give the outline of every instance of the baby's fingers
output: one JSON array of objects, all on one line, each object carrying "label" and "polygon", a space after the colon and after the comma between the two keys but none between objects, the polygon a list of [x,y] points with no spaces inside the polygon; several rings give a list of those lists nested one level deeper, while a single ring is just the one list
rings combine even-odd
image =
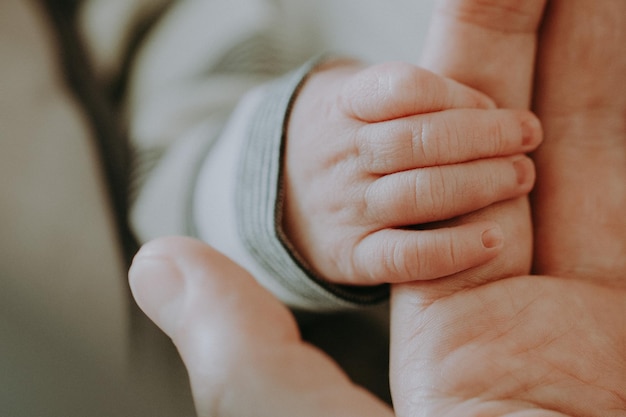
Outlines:
[{"label": "baby's fingers", "polygon": [[480,265],[490,260],[499,253],[503,242],[503,235],[498,225],[492,222],[476,222],[453,227],[428,230],[385,229],[367,236],[355,248],[353,261],[356,274],[364,282],[378,283],[383,282],[394,283],[442,278]]},{"label": "baby's fingers", "polygon": [[368,67],[355,75],[343,88],[340,97],[340,109],[350,117],[369,123],[374,123],[419,114],[433,112],[451,108],[495,108],[495,104],[489,97],[478,91],[450,79],[444,78],[429,71],[410,64],[398,62],[391,62]]},{"label": "baby's fingers", "polygon": [[479,160],[461,164],[439,166],[400,172],[381,177],[369,185],[364,197],[367,217],[381,228],[390,227],[400,227],[415,224],[421,224],[446,220],[478,210],[498,202],[522,196],[530,192],[535,180],[534,165],[530,159],[522,154],[510,157]]},{"label": "baby's fingers", "polygon": [[480,159],[498,157],[530,152],[538,146],[542,139],[542,129],[539,121],[532,113],[522,110],[503,110],[452,109],[449,110],[361,126],[356,136],[356,145],[362,169],[371,174],[387,174],[417,168],[465,162]]}]

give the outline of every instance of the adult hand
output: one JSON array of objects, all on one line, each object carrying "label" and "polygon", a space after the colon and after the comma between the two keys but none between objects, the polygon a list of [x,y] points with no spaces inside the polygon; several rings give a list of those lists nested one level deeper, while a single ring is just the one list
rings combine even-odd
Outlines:
[{"label": "adult hand", "polygon": [[623,50],[626,40],[626,3],[622,0],[605,0],[598,2],[579,0],[551,1],[541,40],[535,107],[541,117],[548,140],[534,155],[540,178],[536,185],[533,198],[535,233],[534,267],[537,272],[584,279],[603,277],[602,282],[626,288],[626,222],[623,217],[626,206],[626,55]]},{"label": "adult hand", "polygon": [[[478,416],[536,417],[558,416],[615,417],[626,414],[626,294],[622,291],[577,280],[544,276],[525,276],[506,279],[440,299],[422,308],[404,309],[394,318],[391,377],[393,398],[397,416],[473,417]],[[403,292],[395,297],[406,297]],[[406,300],[397,298],[394,302]]]},{"label": "adult hand", "polygon": [[296,323],[287,308],[264,289],[246,272],[227,258],[203,243],[187,238],[165,238],[145,244],[135,258],[129,274],[132,293],[141,308],[174,342],[187,368],[198,415],[210,417],[229,416],[352,416],[389,417],[393,415],[387,405],[362,388],[355,386],[331,359],[314,347],[301,341]]},{"label": "adult hand", "polygon": [[[538,30],[546,0],[534,0],[522,2],[515,0],[439,0],[436,5],[421,64],[428,69],[486,93],[502,108],[528,109],[531,99]],[[434,297],[446,295],[463,288],[468,288],[502,278],[530,273],[532,260],[532,231],[530,210],[527,196],[522,196],[504,201],[455,219],[450,225],[457,225],[481,221],[492,221],[498,223],[503,231],[504,241],[499,255],[486,264],[451,276],[439,284],[428,287]]]},{"label": "adult hand", "polygon": [[[477,415],[512,416],[623,416],[626,412],[626,313],[625,266],[626,231],[622,223],[616,226],[614,215],[621,213],[626,201],[626,141],[624,133],[624,94],[615,94],[615,86],[623,86],[626,74],[622,46],[626,40],[626,2],[612,1],[590,4],[580,1],[552,1],[545,21],[538,68],[539,90],[535,104],[545,127],[545,142],[536,155],[538,186],[533,208],[537,222],[536,270],[547,275],[513,277],[445,297],[418,297],[423,288],[397,287],[393,293],[394,315],[392,333],[392,390],[398,415],[472,416]],[[590,68],[590,62],[601,62],[598,67]]]}]

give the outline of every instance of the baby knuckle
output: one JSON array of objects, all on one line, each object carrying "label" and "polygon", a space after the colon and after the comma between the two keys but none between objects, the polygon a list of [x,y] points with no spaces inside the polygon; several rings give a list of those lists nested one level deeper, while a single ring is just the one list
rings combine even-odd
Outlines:
[{"label": "baby knuckle", "polygon": [[458,152],[460,134],[458,124],[445,120],[444,120],[436,124],[431,129],[434,133],[431,141],[426,145],[430,145],[426,148],[430,151],[430,159],[440,164],[446,163],[450,161],[451,156]]},{"label": "baby knuckle", "polygon": [[520,124],[516,115],[512,113],[502,117],[489,124],[486,130],[486,136],[490,147],[488,150],[491,155],[505,155],[514,151],[518,151],[520,146],[522,145]]},{"label": "baby knuckle", "polygon": [[385,174],[397,171],[397,166],[405,166],[407,156],[406,143],[411,141],[411,134],[406,132],[405,129],[393,125],[381,130],[379,126],[364,126],[359,129],[355,142],[356,153],[359,166],[363,172],[370,174]]},{"label": "baby knuckle", "polygon": [[433,258],[440,260],[443,265],[450,265],[454,270],[459,260],[458,249],[453,239],[451,239],[449,234],[445,233],[439,235],[437,244],[435,246],[438,251]]},{"label": "baby knuckle", "polygon": [[352,277],[353,282],[363,284],[376,284],[387,281],[388,273],[385,261],[386,257],[385,244],[381,250],[380,243],[372,242],[376,240],[374,235],[369,235],[357,243],[354,247],[349,263],[345,264],[347,268],[344,272],[345,276]]},{"label": "baby knuckle", "polygon": [[400,62],[389,62],[373,66],[359,73],[353,80],[352,86],[363,94],[383,98],[391,98],[403,93],[407,87],[407,82],[412,83],[417,79],[422,71],[417,67],[408,63]]},{"label": "baby knuckle", "polygon": [[427,121],[424,121],[416,125],[411,126],[410,135],[411,155],[415,166],[422,166],[428,163],[429,159],[428,150],[431,139],[431,129],[432,125]]},{"label": "baby knuckle", "polygon": [[490,153],[493,155],[499,155],[506,151],[507,140],[511,135],[507,133],[510,131],[509,126],[508,120],[499,119],[491,123],[487,126],[486,133],[486,137],[488,142],[491,146]]},{"label": "baby knuckle", "polygon": [[380,179],[379,181],[375,181],[369,184],[364,188],[360,204],[361,208],[360,212],[363,217],[369,219],[377,220],[377,214],[380,210],[381,194]]},{"label": "baby knuckle", "polygon": [[457,269],[459,258],[458,248],[449,233],[442,232],[431,235],[430,238],[422,240],[418,243],[418,247],[415,253],[413,269],[419,272],[419,278],[424,279],[429,279],[440,278]]},{"label": "baby knuckle", "polygon": [[386,246],[386,250],[383,256],[384,273],[390,277],[392,281],[397,282],[402,281],[408,277],[410,277],[413,270],[411,263],[407,262],[407,259],[404,248],[398,241],[390,241]]},{"label": "baby knuckle", "polygon": [[381,64],[379,67],[385,69],[384,73],[391,77],[391,79],[398,81],[397,86],[405,85],[406,82],[411,82],[421,81],[425,82],[424,78],[429,72],[419,67],[407,62],[397,61]]},{"label": "baby knuckle", "polygon": [[507,175],[498,175],[496,170],[492,170],[486,175],[481,179],[480,186],[475,188],[476,196],[481,198],[483,200],[494,200],[496,196],[501,195],[504,189],[508,187]]},{"label": "baby knuckle", "polygon": [[365,129],[365,127],[361,127],[354,135],[354,146],[359,166],[364,170],[370,172],[376,170],[379,165],[383,165],[385,162],[385,158],[381,156],[380,141],[374,137],[371,131]]},{"label": "baby knuckle", "polygon": [[[326,279],[338,282],[349,282],[357,276],[355,272],[359,270],[359,260],[355,255],[355,250],[351,249],[353,245],[346,245],[346,239],[338,239],[327,244],[327,260],[329,266]],[[331,276],[336,275],[334,278]]]},{"label": "baby knuckle", "polygon": [[421,91],[432,89],[438,79],[429,71],[409,63],[408,62],[391,62],[383,64],[377,66],[378,70],[378,91],[381,96],[386,97],[403,97],[407,95],[407,92],[414,92],[413,96],[417,99]]},{"label": "baby knuckle", "polygon": [[446,180],[441,168],[434,167],[429,169],[420,171],[416,176],[415,181],[415,188],[414,203],[429,219],[438,219],[447,207],[450,193],[454,193],[455,188],[453,184]]}]

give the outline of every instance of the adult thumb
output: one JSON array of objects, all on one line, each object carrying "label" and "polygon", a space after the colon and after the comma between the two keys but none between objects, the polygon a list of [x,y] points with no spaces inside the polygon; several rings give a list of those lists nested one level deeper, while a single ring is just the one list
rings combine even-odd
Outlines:
[{"label": "adult thumb", "polygon": [[175,237],[156,240],[145,245],[136,256],[129,272],[132,293],[141,309],[171,338],[186,365],[198,414],[211,417],[249,415],[274,417],[287,416],[315,416],[326,415],[390,417],[392,412],[384,403],[365,390],[354,385],[335,363],[322,352],[301,340],[295,320],[287,308],[257,283],[248,273],[226,257],[204,243],[189,238]]}]

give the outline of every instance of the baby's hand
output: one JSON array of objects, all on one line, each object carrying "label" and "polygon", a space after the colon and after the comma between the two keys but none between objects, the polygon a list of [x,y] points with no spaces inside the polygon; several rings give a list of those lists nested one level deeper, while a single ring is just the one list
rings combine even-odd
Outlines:
[{"label": "baby's hand", "polygon": [[440,278],[484,264],[498,254],[503,243],[503,236],[498,223],[486,220],[469,221],[450,226],[446,221],[505,200],[523,196],[531,190],[535,177],[533,163],[523,154],[536,148],[541,140],[539,121],[529,112],[521,110],[501,110],[485,95],[461,84],[408,64],[392,62],[363,69],[356,62],[328,62],[310,76],[297,97],[289,120],[284,171],[285,201],[283,227],[292,245],[315,272],[333,283],[368,285]]}]

